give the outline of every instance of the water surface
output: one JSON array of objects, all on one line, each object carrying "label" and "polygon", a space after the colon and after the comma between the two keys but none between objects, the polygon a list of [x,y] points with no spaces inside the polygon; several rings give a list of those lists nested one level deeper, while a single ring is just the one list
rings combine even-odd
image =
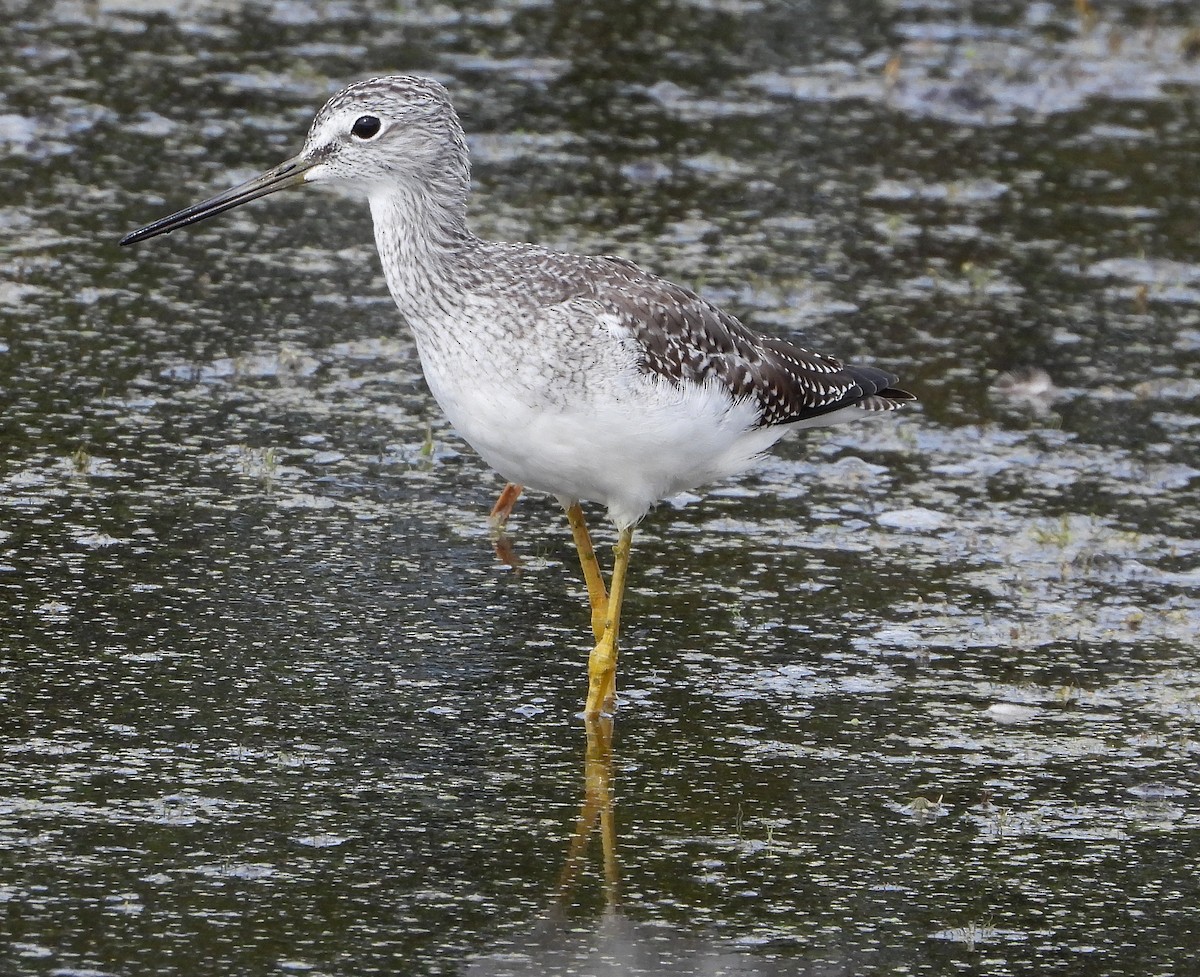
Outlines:
[{"label": "water surface", "polygon": [[[1195,971],[1200,879],[1200,544],[1198,19],[1186,4],[1122,2],[1089,14],[1067,4],[818,3],[180,3],[130,1],[2,5],[0,254],[0,972],[22,975],[705,973],[748,974],[1181,974]],[[696,288],[760,328],[893,368],[922,399],[917,411],[790,441],[744,478],[662,506],[637,533],[615,730],[581,723],[588,624],[565,520],[546,499],[522,498],[511,526],[521,572],[495,560],[484,517],[501,484],[442,421],[378,272],[365,206],[320,192],[285,195],[129,251],[115,247],[120,234],[290,156],[322,99],[349,80],[395,69],[433,74],[449,84],[472,138],[479,233],[626,256]]]}]

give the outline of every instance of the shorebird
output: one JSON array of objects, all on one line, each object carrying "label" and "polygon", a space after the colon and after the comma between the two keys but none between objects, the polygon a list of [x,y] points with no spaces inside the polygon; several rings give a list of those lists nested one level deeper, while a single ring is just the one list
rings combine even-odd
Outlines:
[{"label": "shorebird", "polygon": [[[309,184],[339,184],[367,198],[387,286],[414,336],[427,385],[456,430],[507,482],[554,496],[566,511],[588,590],[593,636],[585,716],[611,713],[616,703],[617,640],[634,528],[657,501],[742,471],[788,432],[894,410],[914,399],[888,371],[854,365],[754,331],[693,292],[649,273],[622,257],[567,254],[530,244],[484,241],[468,230],[469,160],[463,129],[444,86],[428,78],[398,75],[363,80],[338,91],[317,113],[299,154],[243,184],[133,231],[120,241],[124,246],[175,230],[285,188]],[[618,533],[610,579],[604,582],[580,504],[582,500],[603,504]]]}]

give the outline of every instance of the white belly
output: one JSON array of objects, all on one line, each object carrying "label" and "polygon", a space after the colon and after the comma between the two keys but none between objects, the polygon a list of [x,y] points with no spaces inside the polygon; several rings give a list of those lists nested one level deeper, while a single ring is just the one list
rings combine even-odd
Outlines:
[{"label": "white belly", "polygon": [[757,413],[750,403],[734,404],[728,394],[719,388],[689,384],[679,387],[643,375],[614,377],[608,389],[592,387],[585,403],[533,402],[527,388],[508,389],[500,383],[463,384],[459,376],[446,376],[433,364],[426,364],[426,376],[435,397],[459,433],[503,478],[555,496],[565,503],[583,500],[604,504],[618,527],[633,525],[657,500],[744,470],[759,455],[787,432],[779,428],[752,428]]}]

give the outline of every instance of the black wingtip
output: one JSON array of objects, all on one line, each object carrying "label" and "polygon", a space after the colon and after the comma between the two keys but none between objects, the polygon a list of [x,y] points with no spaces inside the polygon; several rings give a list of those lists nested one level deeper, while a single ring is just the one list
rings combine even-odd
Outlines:
[{"label": "black wingtip", "polygon": [[845,369],[861,389],[866,397],[875,396],[898,402],[916,401],[916,396],[907,391],[892,385],[898,382],[899,377],[887,371],[871,366],[847,365]]}]

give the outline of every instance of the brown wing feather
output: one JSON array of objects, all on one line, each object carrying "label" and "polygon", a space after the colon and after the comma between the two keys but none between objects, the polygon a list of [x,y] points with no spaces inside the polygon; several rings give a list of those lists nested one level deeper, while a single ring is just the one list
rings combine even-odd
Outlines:
[{"label": "brown wing feather", "polygon": [[838,359],[806,349],[782,339],[757,334],[735,318],[682,287],[646,274],[622,259],[610,259],[622,271],[620,287],[604,296],[615,304],[632,329],[641,349],[641,369],[676,384],[685,381],[722,384],[736,399],[753,398],[759,409],[758,427],[793,423],[854,405],[873,411],[894,409],[915,397],[891,386],[898,378],[875,368],[847,366]]},{"label": "brown wing feather", "polygon": [[648,273],[629,260],[613,256],[586,257],[550,251],[528,245],[491,245],[521,252],[523,258],[537,261],[539,274],[534,287],[522,279],[520,300],[549,305],[582,296],[599,302],[617,318],[638,344],[640,370],[676,385],[684,382],[721,384],[734,398],[754,400],[759,412],[757,427],[794,423],[855,405],[870,411],[894,410],[915,397],[891,386],[898,378],[879,369],[842,364],[841,360],[797,346],[785,340],[759,334],[689,290]]}]

